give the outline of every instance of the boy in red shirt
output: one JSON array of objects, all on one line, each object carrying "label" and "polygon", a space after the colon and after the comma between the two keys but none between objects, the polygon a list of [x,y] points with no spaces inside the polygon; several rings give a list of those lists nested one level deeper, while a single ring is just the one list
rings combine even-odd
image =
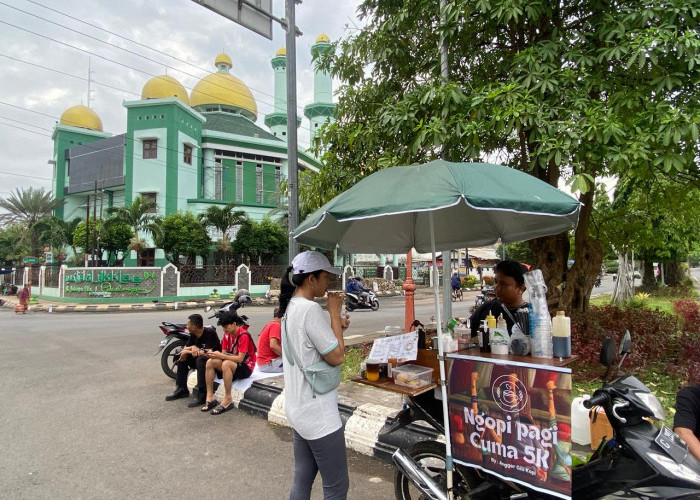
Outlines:
[{"label": "boy in red shirt", "polygon": [[273,319],[265,326],[260,335],[258,342],[259,348],[257,362],[259,368],[261,372],[270,373],[282,373],[283,369],[281,343],[281,316],[279,308],[275,308],[273,315]]},{"label": "boy in red shirt", "polygon": [[[229,312],[220,318],[218,324],[222,326],[224,331],[222,342],[222,352],[211,351],[207,352],[208,359],[206,366],[206,385],[207,391],[205,405],[200,409],[204,411],[210,411],[212,415],[218,415],[227,411],[234,407],[231,393],[233,380],[249,378],[254,368],[256,361],[256,349],[254,341],[248,331],[248,325],[245,317],[240,316],[234,312]],[[216,374],[220,376],[224,382],[225,396],[219,405],[214,396],[213,385]]]}]

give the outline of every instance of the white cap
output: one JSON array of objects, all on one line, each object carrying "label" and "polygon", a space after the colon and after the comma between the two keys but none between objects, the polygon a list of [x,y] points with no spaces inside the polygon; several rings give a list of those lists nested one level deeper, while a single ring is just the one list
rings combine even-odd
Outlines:
[{"label": "white cap", "polygon": [[333,274],[340,275],[341,271],[340,268],[332,266],[324,254],[316,251],[306,251],[298,254],[292,261],[293,273],[295,275],[303,274],[323,270]]}]

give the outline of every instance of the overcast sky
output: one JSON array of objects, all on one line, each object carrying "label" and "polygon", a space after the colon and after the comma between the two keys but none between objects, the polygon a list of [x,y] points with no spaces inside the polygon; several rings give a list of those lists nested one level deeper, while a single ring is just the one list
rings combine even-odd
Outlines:
[{"label": "overcast sky", "polygon": [[[285,45],[284,31],[274,24],[272,42],[188,0],[0,0],[0,126],[0,197],[6,197],[14,188],[41,187],[51,189],[52,166],[47,163],[53,156],[52,129],[64,111],[75,104],[87,104],[88,62],[92,70],[92,87],[90,106],[101,117],[105,131],[115,134],[126,132],[126,109],[122,107],[122,101],[139,100],[142,87],[152,76],[167,73],[180,81],[190,91],[200,79],[215,70],[213,63],[215,56],[223,50],[231,56],[233,63],[232,74],[241,79],[251,90],[258,104],[258,124],[264,128],[264,115],[271,112],[273,99],[273,72],[270,61],[277,49]],[[305,0],[296,7],[297,25],[304,35],[297,38],[297,73],[299,114],[303,117],[302,108],[313,100],[313,78],[310,49],[319,33],[325,33],[333,40],[344,37],[357,27],[356,7],[360,0]],[[300,147],[307,147],[309,142],[308,120],[304,117],[299,134]],[[273,0],[273,12],[278,17],[284,17],[284,0]]]}]

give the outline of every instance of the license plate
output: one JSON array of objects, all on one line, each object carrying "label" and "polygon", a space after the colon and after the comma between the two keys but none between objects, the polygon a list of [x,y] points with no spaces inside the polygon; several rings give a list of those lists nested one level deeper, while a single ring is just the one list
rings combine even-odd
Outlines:
[{"label": "license plate", "polygon": [[665,453],[671,457],[677,463],[683,463],[688,453],[687,444],[675,433],[664,425],[663,424],[655,439],[656,444],[663,449]]}]

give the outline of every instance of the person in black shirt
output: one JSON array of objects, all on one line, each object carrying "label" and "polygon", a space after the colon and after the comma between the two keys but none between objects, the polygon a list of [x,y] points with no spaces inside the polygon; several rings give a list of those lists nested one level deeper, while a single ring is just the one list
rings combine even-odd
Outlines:
[{"label": "person in black shirt", "polygon": [[197,391],[188,403],[188,407],[196,407],[202,405],[206,398],[206,384],[205,375],[207,358],[206,351],[221,351],[221,343],[214,327],[210,326],[204,327],[202,315],[198,314],[193,314],[188,317],[187,328],[191,335],[181,352],[180,357],[176,364],[177,368],[176,379],[176,388],[174,392],[166,397],[166,402],[190,396],[187,387],[187,379],[190,369],[195,368],[197,372]]},{"label": "person in black shirt", "polygon": [[695,385],[686,387],[678,391],[676,402],[676,413],[674,419],[674,431],[687,443],[690,453],[698,460],[700,460],[700,383]]},{"label": "person in black shirt", "polygon": [[[527,308],[528,304],[522,297],[525,290],[524,274],[525,270],[521,263],[511,260],[503,260],[494,267],[495,277],[495,287],[496,299],[485,302],[481,308],[474,312],[470,318],[470,327],[472,336],[476,336],[481,322],[488,316],[489,312],[497,319],[501,313],[506,321],[509,334],[512,334],[513,321],[518,319],[518,309]],[[504,306],[508,311],[504,311]]]}]

